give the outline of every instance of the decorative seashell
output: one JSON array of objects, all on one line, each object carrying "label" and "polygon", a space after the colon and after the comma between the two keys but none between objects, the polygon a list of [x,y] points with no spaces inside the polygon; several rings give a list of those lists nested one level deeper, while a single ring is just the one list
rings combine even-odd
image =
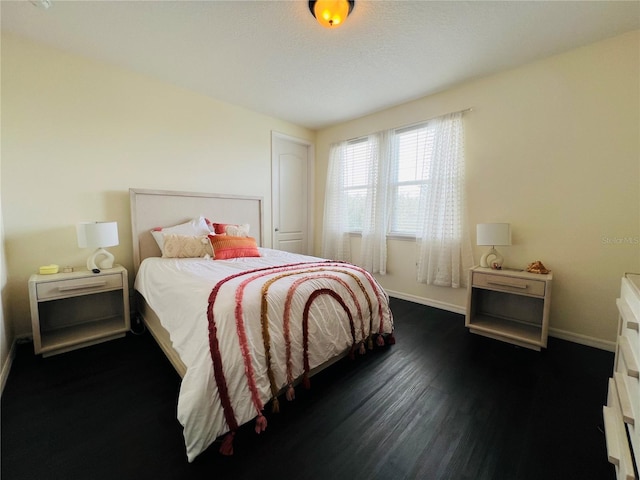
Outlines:
[{"label": "decorative seashell", "polygon": [[541,261],[535,261],[531,263],[530,263],[527,268],[527,272],[535,273],[540,274],[546,274],[550,272],[544,265]]}]

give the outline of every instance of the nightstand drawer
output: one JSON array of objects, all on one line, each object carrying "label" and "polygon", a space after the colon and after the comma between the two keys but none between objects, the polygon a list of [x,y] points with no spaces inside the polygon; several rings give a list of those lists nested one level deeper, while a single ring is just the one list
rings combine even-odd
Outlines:
[{"label": "nightstand drawer", "polygon": [[88,277],[73,279],[38,283],[36,286],[37,297],[38,301],[59,298],[65,298],[76,295],[82,295],[117,289],[121,289],[123,286],[121,274],[108,274],[95,277]]},{"label": "nightstand drawer", "polygon": [[545,293],[545,282],[541,281],[522,278],[512,277],[504,275],[494,275],[483,273],[473,272],[473,287],[477,287],[508,292],[544,297]]}]

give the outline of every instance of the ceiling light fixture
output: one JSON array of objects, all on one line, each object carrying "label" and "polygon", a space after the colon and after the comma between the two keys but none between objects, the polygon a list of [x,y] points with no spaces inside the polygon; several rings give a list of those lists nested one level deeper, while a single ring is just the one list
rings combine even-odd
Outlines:
[{"label": "ceiling light fixture", "polygon": [[52,0],[31,0],[31,4],[39,8],[44,9],[49,9],[52,5]]},{"label": "ceiling light fixture", "polygon": [[327,28],[335,28],[341,26],[353,9],[355,1],[353,0],[309,0],[309,9],[318,22],[323,26]]}]

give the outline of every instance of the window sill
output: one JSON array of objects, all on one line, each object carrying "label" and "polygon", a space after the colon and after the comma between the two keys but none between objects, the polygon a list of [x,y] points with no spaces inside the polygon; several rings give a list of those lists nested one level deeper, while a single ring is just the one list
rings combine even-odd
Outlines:
[{"label": "window sill", "polygon": [[[415,235],[401,234],[396,233],[394,234],[387,234],[386,236],[387,240],[409,241],[414,242],[416,241],[416,237]],[[362,233],[360,232],[349,232],[350,237],[362,237]]]},{"label": "window sill", "polygon": [[395,233],[397,234],[388,234],[386,239],[390,240],[409,241],[414,242],[416,241],[416,237],[415,235],[403,234],[399,234]]}]

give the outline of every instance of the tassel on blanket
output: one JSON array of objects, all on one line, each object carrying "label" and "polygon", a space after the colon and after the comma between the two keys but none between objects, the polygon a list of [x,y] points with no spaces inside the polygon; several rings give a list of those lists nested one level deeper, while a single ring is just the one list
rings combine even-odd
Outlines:
[{"label": "tassel on blanket", "polygon": [[233,443],[235,432],[232,431],[226,434],[222,441],[219,451],[222,455],[229,456],[233,455]]},{"label": "tassel on blanket", "polygon": [[289,401],[293,401],[295,398],[295,391],[294,387],[290,384],[289,384],[285,395],[287,400]]},{"label": "tassel on blanket", "polygon": [[279,402],[277,397],[274,397],[272,403],[272,413],[279,413]]},{"label": "tassel on blanket", "polygon": [[303,381],[302,382],[305,389],[310,389],[310,382],[308,374],[308,372],[305,372],[303,377]]},{"label": "tassel on blanket", "polygon": [[384,346],[385,344],[385,340],[383,336],[384,335],[379,334],[376,339],[376,345],[380,347]]},{"label": "tassel on blanket", "polygon": [[396,341],[394,336],[392,332],[387,338],[387,344],[390,345],[395,345]]},{"label": "tassel on blanket", "polygon": [[262,432],[266,430],[267,426],[267,420],[265,416],[261,414],[257,416],[255,428],[256,433],[260,434]]},{"label": "tassel on blanket", "polygon": [[355,356],[355,345],[352,345],[350,350],[349,353],[349,358],[350,360],[354,360]]},{"label": "tassel on blanket", "polygon": [[367,343],[367,347],[369,350],[373,350],[373,339],[371,334],[368,338]]},{"label": "tassel on blanket", "polygon": [[359,346],[358,354],[362,355],[366,354],[366,349],[364,343],[365,342],[361,342]]}]

